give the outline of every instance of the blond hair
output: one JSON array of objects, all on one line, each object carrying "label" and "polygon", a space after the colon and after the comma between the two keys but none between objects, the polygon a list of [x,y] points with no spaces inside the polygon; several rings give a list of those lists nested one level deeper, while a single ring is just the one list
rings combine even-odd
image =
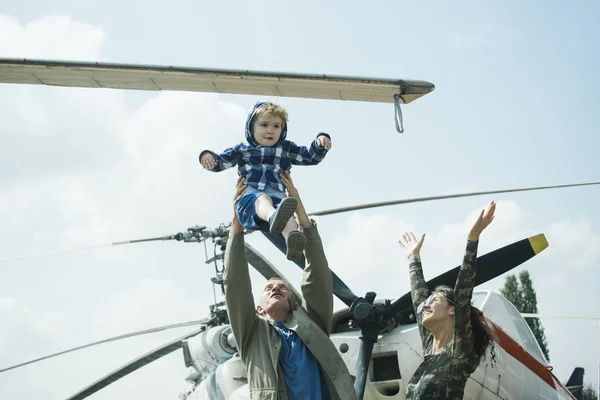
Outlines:
[{"label": "blond hair", "polygon": [[284,126],[288,121],[288,114],[286,109],[279,105],[274,103],[268,102],[270,103],[266,103],[259,107],[255,114],[254,121],[259,116],[274,116],[279,117],[282,119]]}]

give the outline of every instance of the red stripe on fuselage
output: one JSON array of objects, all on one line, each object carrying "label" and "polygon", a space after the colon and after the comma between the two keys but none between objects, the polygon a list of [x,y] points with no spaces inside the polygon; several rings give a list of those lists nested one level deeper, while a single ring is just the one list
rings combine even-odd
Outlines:
[{"label": "red stripe on fuselage", "polygon": [[547,384],[558,392],[575,400],[575,398],[555,377],[548,368],[547,368],[531,355],[518,343],[498,326],[481,314],[480,318],[484,324],[485,329],[502,348],[510,355],[517,360],[547,383]]}]

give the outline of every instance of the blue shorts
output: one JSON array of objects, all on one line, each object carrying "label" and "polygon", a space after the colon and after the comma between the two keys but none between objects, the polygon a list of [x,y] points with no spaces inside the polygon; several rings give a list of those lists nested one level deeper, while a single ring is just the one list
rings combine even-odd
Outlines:
[{"label": "blue shorts", "polygon": [[268,195],[272,199],[273,205],[276,208],[285,197],[284,193],[272,187],[268,186],[263,190],[259,190],[253,187],[248,186],[243,194],[235,203],[236,212],[238,219],[244,228],[251,230],[261,230],[266,232],[270,232],[270,228],[269,223],[260,219],[256,214],[255,203],[257,198],[264,194]]}]

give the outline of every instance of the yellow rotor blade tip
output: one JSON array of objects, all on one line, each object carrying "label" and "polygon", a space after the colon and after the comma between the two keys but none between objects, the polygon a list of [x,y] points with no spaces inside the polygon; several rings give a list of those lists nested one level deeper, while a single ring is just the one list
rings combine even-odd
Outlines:
[{"label": "yellow rotor blade tip", "polygon": [[531,246],[535,254],[539,253],[543,250],[548,247],[548,243],[546,238],[544,234],[538,234],[538,235],[530,237],[529,240]]}]

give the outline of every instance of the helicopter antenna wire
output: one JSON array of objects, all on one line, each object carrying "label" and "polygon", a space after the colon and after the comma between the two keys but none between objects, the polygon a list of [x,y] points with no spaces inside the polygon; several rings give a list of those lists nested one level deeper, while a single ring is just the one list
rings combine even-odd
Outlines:
[{"label": "helicopter antenna wire", "polygon": [[543,319],[547,318],[562,319],[570,319],[591,320],[595,320],[600,321],[600,317],[592,316],[585,316],[563,315],[550,315],[530,313],[521,313],[521,315],[525,318],[534,318]]}]

